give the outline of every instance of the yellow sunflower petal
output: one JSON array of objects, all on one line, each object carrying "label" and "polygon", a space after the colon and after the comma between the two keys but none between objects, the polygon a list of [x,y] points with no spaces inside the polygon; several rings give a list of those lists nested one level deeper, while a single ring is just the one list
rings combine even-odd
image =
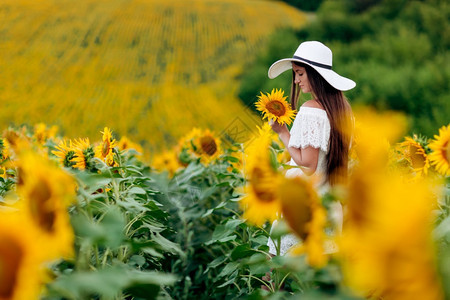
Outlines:
[{"label": "yellow sunflower petal", "polygon": [[409,137],[405,137],[405,141],[400,144],[403,148],[403,152],[406,159],[409,163],[412,169],[413,169],[417,176],[426,175],[430,166],[429,159],[422,145],[414,139]]},{"label": "yellow sunflower petal", "polygon": [[429,148],[434,151],[429,155],[429,159],[432,165],[434,165],[437,171],[441,174],[445,176],[450,176],[450,125],[444,126],[439,129],[439,135],[435,135],[433,141],[429,143]]},{"label": "yellow sunflower petal", "polygon": [[[293,178],[282,178],[278,187],[278,193],[281,203],[283,217],[287,222],[296,235],[300,237],[303,241],[302,252],[306,254],[308,263],[312,266],[317,267],[321,267],[325,265],[328,259],[324,252],[324,230],[326,222],[326,213],[320,202],[319,196],[315,190],[312,183],[301,177],[295,177]],[[293,253],[299,253],[297,248]]]},{"label": "yellow sunflower petal", "polygon": [[279,217],[281,209],[280,202],[276,192],[277,181],[280,176],[273,167],[271,162],[269,149],[272,139],[272,135],[270,127],[265,126],[260,129],[260,133],[246,149],[245,170],[248,179],[248,183],[245,190],[247,194],[240,203],[244,211],[244,217],[249,222],[259,226],[263,224],[267,221],[273,221]]}]

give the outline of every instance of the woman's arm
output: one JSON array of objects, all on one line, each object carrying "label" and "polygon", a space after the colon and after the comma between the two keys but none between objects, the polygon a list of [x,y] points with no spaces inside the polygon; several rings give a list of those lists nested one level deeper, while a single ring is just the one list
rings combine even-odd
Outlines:
[{"label": "woman's arm", "polygon": [[302,167],[303,172],[307,175],[312,175],[316,171],[318,160],[319,152],[319,148],[308,147],[304,148],[289,147],[290,134],[288,129],[286,125],[282,125],[276,122],[271,122],[269,123],[274,131],[279,134],[280,138],[294,161],[298,166]]}]

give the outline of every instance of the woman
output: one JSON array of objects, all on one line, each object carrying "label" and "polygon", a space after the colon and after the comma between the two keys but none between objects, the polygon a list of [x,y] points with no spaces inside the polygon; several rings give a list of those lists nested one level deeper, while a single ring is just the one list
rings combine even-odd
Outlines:
[{"label": "woman", "polygon": [[[286,171],[286,176],[314,175],[319,178],[316,188],[320,194],[326,193],[330,186],[337,184],[347,176],[348,155],[351,137],[350,133],[353,123],[352,110],[342,91],[349,90],[356,86],[355,82],[339,75],[332,70],[332,51],[319,41],[308,41],[300,44],[293,57],[279,60],[270,67],[268,73],[268,77],[272,79],[291,68],[293,74],[290,99],[292,108],[296,108],[300,92],[311,93],[313,99],[306,102],[301,106],[290,130],[285,126],[275,122],[271,124],[273,130],[278,134],[291,156],[290,165],[295,167]],[[292,234],[282,238],[280,246],[280,254],[286,253],[289,248],[298,242]],[[342,221],[342,208],[337,202],[332,209],[331,216],[340,231]],[[272,240],[269,240],[270,253],[275,254],[275,248]]]}]

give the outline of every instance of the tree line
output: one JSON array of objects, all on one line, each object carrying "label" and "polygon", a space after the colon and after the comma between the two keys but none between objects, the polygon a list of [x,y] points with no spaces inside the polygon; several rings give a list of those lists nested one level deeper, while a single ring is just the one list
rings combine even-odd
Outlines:
[{"label": "tree line", "polygon": [[450,43],[450,7],[445,1],[435,0],[414,1],[400,0],[359,0],[355,1],[345,0],[324,0],[310,18],[308,24],[299,30],[284,28],[272,34],[266,46],[246,68],[242,75],[239,96],[245,104],[252,106],[260,91],[266,92],[275,87],[282,88],[288,93],[291,73],[287,72],[273,81],[267,78],[267,71],[271,64],[280,58],[291,57],[300,42],[307,40],[318,40],[329,46],[333,51],[333,59],[334,71],[357,82],[356,88],[345,93],[352,105],[368,105],[380,110],[392,110],[401,111],[408,115],[410,120],[410,133],[420,132],[428,136],[435,134],[440,126],[448,123],[450,112],[450,94],[449,90],[450,74],[449,53]]}]

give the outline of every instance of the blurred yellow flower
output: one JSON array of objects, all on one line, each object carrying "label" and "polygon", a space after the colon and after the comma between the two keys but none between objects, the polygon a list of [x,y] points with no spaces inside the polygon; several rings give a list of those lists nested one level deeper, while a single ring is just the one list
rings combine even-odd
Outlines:
[{"label": "blurred yellow flower", "polygon": [[[442,293],[437,276],[434,261],[434,251],[431,238],[432,215],[431,211],[433,204],[432,191],[425,181],[407,182],[403,179],[401,174],[385,174],[378,176],[377,181],[371,180],[364,181],[356,180],[354,185],[350,185],[349,196],[355,199],[348,204],[349,211],[357,212],[359,208],[360,213],[348,218],[340,242],[340,247],[346,281],[354,290],[364,296],[370,296],[392,299],[441,299]],[[350,209],[351,204],[355,204],[357,198],[364,204]],[[363,189],[366,199],[359,198]],[[355,174],[356,178],[364,175],[360,174]],[[354,193],[356,185],[359,189]]]},{"label": "blurred yellow flower", "polygon": [[403,153],[405,157],[410,164],[417,176],[427,175],[428,170],[430,166],[429,160],[424,148],[421,144],[414,139],[410,137],[405,137],[405,141],[399,144],[403,149]]},{"label": "blurred yellow flower", "polygon": [[261,226],[267,221],[273,221],[278,218],[281,210],[281,204],[277,194],[277,182],[280,175],[276,171],[272,165],[270,154],[270,146],[272,139],[272,132],[269,125],[266,123],[264,127],[259,129],[259,136],[255,138],[246,150],[245,170],[248,183],[245,188],[246,196],[240,200],[240,204],[244,211],[243,218],[256,225]]},{"label": "blurred yellow flower", "polygon": [[287,164],[291,159],[290,153],[286,150],[288,149],[284,149],[284,150],[279,152],[277,155],[277,159],[280,165],[281,164]]},{"label": "blurred yellow flower", "polygon": [[440,127],[439,131],[439,135],[435,135],[433,141],[429,143],[428,147],[434,151],[429,155],[429,159],[439,173],[445,176],[450,176],[450,125]]},{"label": "blurred yellow flower", "polygon": [[67,208],[75,199],[75,182],[70,176],[57,166],[50,161],[32,152],[27,152],[20,155],[18,162],[18,176],[17,193],[21,199],[17,202],[17,206],[21,212],[29,215],[31,219],[42,234],[44,238],[44,242],[52,247],[47,251],[50,258],[57,258],[61,256],[69,256],[73,254],[74,233],[70,223]]},{"label": "blurred yellow flower", "polygon": [[23,127],[18,131],[12,129],[8,129],[3,132],[3,136],[6,143],[9,147],[8,146],[9,152],[9,156],[11,156],[11,154],[17,154],[22,151],[29,149],[31,147],[31,143],[25,132],[27,128]]},{"label": "blurred yellow flower", "polygon": [[34,126],[34,132],[33,136],[37,143],[41,145],[45,144],[46,140],[50,138],[54,138],[58,130],[58,126],[53,126],[47,129],[47,125],[43,123],[39,123]]},{"label": "blurred yellow flower", "polygon": [[352,147],[352,151],[355,151],[352,157],[357,157],[358,161],[358,164],[369,164],[373,167],[376,168],[381,167],[386,168],[389,157],[390,145],[398,141],[405,130],[407,122],[405,116],[401,114],[393,112],[385,112],[381,114],[376,113],[372,110],[368,109],[355,110],[355,130],[354,139]]},{"label": "blurred yellow flower", "polygon": [[135,150],[140,154],[144,153],[142,147],[138,144],[133,142],[125,136],[122,136],[120,140],[118,141],[117,146],[122,152],[122,150],[133,149]]},{"label": "blurred yellow flower", "polygon": [[166,151],[156,156],[153,161],[152,166],[156,169],[160,171],[166,170],[169,172],[170,176],[173,176],[177,170],[181,168],[181,166],[179,163],[176,152],[172,150],[173,151]]},{"label": "blurred yellow flower", "polygon": [[[434,262],[434,251],[431,238],[432,215],[431,211],[436,201],[433,197],[431,185],[424,179],[420,181],[407,181],[399,170],[388,170],[386,142],[395,140],[402,133],[397,129],[402,127],[403,122],[401,118],[392,118],[391,114],[373,115],[366,112],[365,118],[359,118],[360,125],[356,127],[359,139],[357,145],[358,161],[351,173],[346,193],[347,197],[342,236],[339,239],[339,247],[345,281],[354,291],[364,297],[395,299],[442,299],[442,289],[437,278]],[[395,128],[395,134],[389,131],[387,127]]]},{"label": "blurred yellow flower", "polygon": [[263,113],[263,119],[275,121],[281,124],[290,124],[295,116],[295,110],[292,110],[289,103],[286,100],[287,96],[284,96],[284,92],[280,89],[273,89],[270,94],[268,92],[265,96],[261,91],[261,95],[258,96],[258,101],[256,104],[256,108]]},{"label": "blurred yellow flower", "polygon": [[307,260],[310,265],[316,267],[321,267],[325,265],[328,259],[324,252],[324,231],[327,219],[325,210],[321,204],[320,199],[311,182],[301,177],[296,177],[292,178],[285,178],[281,179],[278,188],[277,193],[281,202],[282,213],[284,218],[294,233],[302,239],[302,244],[298,247],[296,247],[290,251],[293,254],[306,254]]},{"label": "blurred yellow flower", "polygon": [[107,127],[105,127],[103,132],[102,133],[102,140],[99,145],[94,148],[95,153],[95,157],[96,157],[107,163],[108,166],[117,166],[117,164],[114,160],[114,154],[113,149],[117,146],[117,142],[112,136],[112,131]]},{"label": "blurred yellow flower", "polygon": [[42,278],[41,264],[46,252],[51,248],[49,245],[37,243],[39,239],[33,224],[27,219],[17,213],[5,212],[0,212],[0,299],[16,300],[31,299],[39,299],[39,295],[41,290]]}]

